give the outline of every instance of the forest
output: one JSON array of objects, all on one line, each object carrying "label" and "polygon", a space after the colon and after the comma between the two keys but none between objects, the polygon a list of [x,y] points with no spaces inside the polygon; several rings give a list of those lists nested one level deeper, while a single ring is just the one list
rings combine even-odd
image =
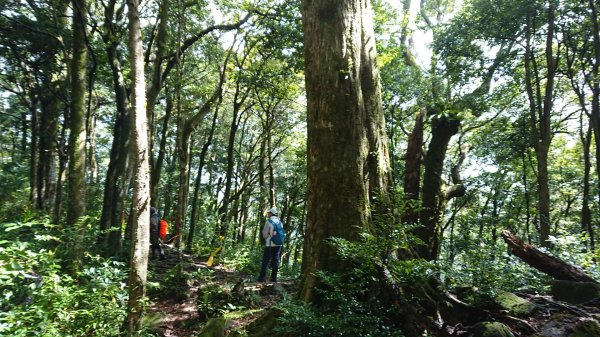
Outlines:
[{"label": "forest", "polygon": [[[0,0],[0,200],[0,336],[226,336],[521,337],[599,337],[600,325],[600,22],[596,0]],[[282,244],[275,243],[279,222],[286,237]],[[168,223],[168,233],[157,234],[160,218]],[[265,266],[273,273],[265,281]]]}]

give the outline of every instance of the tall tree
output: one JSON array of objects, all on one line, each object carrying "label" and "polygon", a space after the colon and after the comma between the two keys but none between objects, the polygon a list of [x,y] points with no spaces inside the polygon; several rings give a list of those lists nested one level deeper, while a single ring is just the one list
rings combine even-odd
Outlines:
[{"label": "tall tree", "polygon": [[[75,226],[78,220],[85,215],[86,205],[86,124],[85,120],[86,112],[85,98],[86,94],[87,54],[86,28],[87,22],[87,9],[85,0],[73,0],[73,49],[71,67],[71,100],[69,122],[70,129],[68,150],[69,156],[68,183],[68,199],[67,220],[68,226]],[[74,274],[81,268],[83,256],[82,240],[76,239],[74,248],[72,264],[70,268]],[[78,228],[77,231],[79,236],[83,235]]]},{"label": "tall tree", "polygon": [[131,143],[130,151],[133,162],[133,175],[132,235],[130,269],[128,285],[129,289],[128,314],[126,323],[128,336],[135,336],[141,327],[144,308],[143,300],[146,290],[149,239],[150,205],[150,187],[148,149],[148,128],[145,108],[146,102],[145,93],[144,66],[141,27],[139,9],[139,0],[127,0],[129,24],[129,45],[131,68],[131,81],[132,85],[131,96],[131,131],[130,135]]},{"label": "tall tree", "polygon": [[116,0],[110,0],[105,8],[104,27],[104,32],[102,36],[110,65],[115,95],[116,113],[113,134],[113,142],[110,153],[110,159],[105,179],[103,203],[100,225],[100,230],[112,230],[103,235],[102,241],[107,246],[109,255],[116,255],[121,247],[122,227],[122,216],[125,190],[130,178],[129,161],[129,134],[130,130],[129,99],[121,65],[121,57],[118,42],[119,26],[115,19],[115,12]]},{"label": "tall tree", "polygon": [[306,84],[308,111],[308,210],[301,285],[299,295],[305,301],[315,300],[314,286],[317,281],[315,271],[343,271],[347,266],[329,242],[328,238],[339,237],[353,241],[357,239],[359,228],[365,228],[369,221],[375,195],[387,192],[390,172],[380,92],[379,73],[375,61],[376,54],[371,5],[369,0],[335,0],[313,1],[304,0],[302,4],[302,11],[305,51]]},{"label": "tall tree", "polygon": [[[529,109],[531,133],[531,138],[537,161],[538,212],[540,224],[539,229],[540,244],[545,247],[550,247],[549,237],[551,224],[550,219],[550,195],[548,171],[548,155],[552,138],[551,121],[554,97],[554,85],[558,59],[557,52],[554,45],[555,23],[555,14],[556,6],[553,0],[548,2],[546,17],[547,28],[545,34],[545,49],[541,60],[537,54],[535,37],[537,33],[536,20],[538,12],[534,1],[528,2],[526,9],[524,69],[525,67],[525,86],[529,102]],[[541,78],[540,74],[545,69],[545,78]]]}]

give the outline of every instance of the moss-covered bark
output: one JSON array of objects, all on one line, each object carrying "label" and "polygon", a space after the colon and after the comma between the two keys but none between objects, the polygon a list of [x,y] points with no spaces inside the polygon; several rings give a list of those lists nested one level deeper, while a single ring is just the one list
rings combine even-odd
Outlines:
[{"label": "moss-covered bark", "polygon": [[316,280],[315,272],[321,270],[334,272],[346,269],[346,263],[337,254],[327,239],[334,237],[357,240],[359,229],[366,226],[370,218],[372,202],[376,196],[385,196],[389,182],[389,165],[380,90],[379,75],[375,60],[376,56],[371,5],[369,1],[340,1],[328,0],[324,1],[303,1],[302,6],[306,68],[306,84],[308,108],[308,209],[300,297],[306,301],[312,301],[314,297],[313,290]]}]

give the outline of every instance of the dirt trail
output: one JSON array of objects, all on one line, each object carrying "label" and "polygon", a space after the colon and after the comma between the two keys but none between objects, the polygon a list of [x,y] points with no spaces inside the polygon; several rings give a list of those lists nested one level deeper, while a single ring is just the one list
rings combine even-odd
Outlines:
[{"label": "dirt trail", "polygon": [[[155,326],[154,330],[164,337],[189,337],[197,335],[205,321],[199,316],[197,309],[197,298],[198,288],[204,284],[205,280],[192,278],[188,283],[188,295],[186,299],[180,300],[169,298],[150,298],[152,303],[149,309],[149,317],[156,317],[160,321],[150,325]],[[260,300],[252,314],[233,319],[234,323],[232,328],[247,324],[259,316],[262,310],[269,307],[282,295],[278,292],[268,290],[273,287],[273,283],[254,283],[254,277],[240,273],[219,265],[211,267],[207,266],[205,261],[201,261],[183,253],[182,258],[185,271],[191,273],[196,272],[200,269],[212,269],[212,282],[224,287],[230,288],[241,280],[245,280],[244,289],[248,291],[260,294]],[[159,282],[167,273],[177,265],[177,252],[168,249],[165,261],[151,260],[149,264],[150,277],[149,281]],[[293,281],[279,283],[286,288],[294,288]]]}]

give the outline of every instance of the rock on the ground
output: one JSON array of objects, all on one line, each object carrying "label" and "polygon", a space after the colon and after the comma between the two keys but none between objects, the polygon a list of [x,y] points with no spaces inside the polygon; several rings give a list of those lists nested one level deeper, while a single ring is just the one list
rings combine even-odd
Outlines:
[{"label": "rock on the ground", "polygon": [[551,292],[554,299],[572,304],[579,304],[591,301],[600,297],[600,284],[589,282],[580,282],[560,280],[553,280],[552,283]]},{"label": "rock on the ground", "polygon": [[209,319],[202,330],[198,335],[198,337],[222,337],[226,336],[226,332],[228,328],[230,328],[233,324],[234,321],[220,317],[218,318],[213,318]]},{"label": "rock on the ground", "polygon": [[519,317],[524,317],[530,315],[536,307],[535,304],[512,293],[506,292],[502,292],[496,296],[496,303],[506,310],[512,315]]},{"label": "rock on the ground", "polygon": [[514,335],[510,329],[505,325],[501,323],[495,322],[481,322],[473,326],[472,333],[471,337],[514,337]]}]

